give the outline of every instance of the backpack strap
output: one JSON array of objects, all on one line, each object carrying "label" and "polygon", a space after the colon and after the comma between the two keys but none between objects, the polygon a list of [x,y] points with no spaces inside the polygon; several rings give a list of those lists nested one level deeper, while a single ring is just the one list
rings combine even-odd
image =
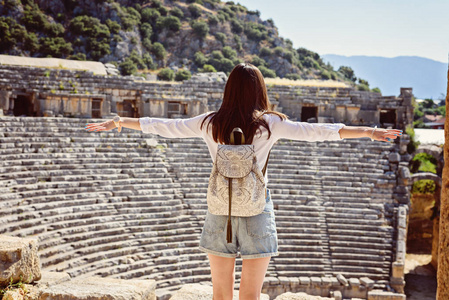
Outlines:
[{"label": "backpack strap", "polygon": [[268,154],[266,162],[263,169],[262,168],[262,173],[264,177],[266,173],[267,166],[271,152],[271,149]]},{"label": "backpack strap", "polygon": [[235,134],[233,133],[237,132],[241,134],[241,138],[240,145],[244,145],[245,143],[245,137],[243,131],[239,128],[237,127],[233,129],[230,135],[230,143],[231,145],[235,145],[235,140],[234,136]]}]

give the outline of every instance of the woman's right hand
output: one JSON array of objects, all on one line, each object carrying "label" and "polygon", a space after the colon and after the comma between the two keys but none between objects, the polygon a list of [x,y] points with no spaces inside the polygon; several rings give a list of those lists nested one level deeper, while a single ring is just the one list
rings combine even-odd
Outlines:
[{"label": "woman's right hand", "polygon": [[90,123],[85,126],[85,130],[90,131],[109,131],[115,129],[116,127],[115,122],[114,124],[113,120],[109,120],[101,123]]}]

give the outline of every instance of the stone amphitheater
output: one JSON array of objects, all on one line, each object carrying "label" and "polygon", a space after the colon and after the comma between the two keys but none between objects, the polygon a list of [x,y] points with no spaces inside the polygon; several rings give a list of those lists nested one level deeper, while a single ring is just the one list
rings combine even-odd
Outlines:
[{"label": "stone amphitheater", "polygon": [[[85,123],[102,121],[91,117],[108,117],[115,114],[184,117],[216,109],[224,86],[223,80],[201,81],[192,80],[181,84],[168,84],[111,76],[98,76],[88,72],[9,66],[1,65],[0,106],[6,116],[0,117],[0,234],[38,239],[42,270],[64,272],[77,279],[95,276],[125,279],[152,279],[157,281],[156,293],[158,299],[166,300],[184,285],[191,283],[210,284],[211,278],[206,254],[198,250],[199,239],[206,212],[206,194],[211,162],[206,146],[200,139],[168,139],[125,129],[121,133],[113,132],[92,133],[84,131]],[[281,140],[274,146],[268,167],[269,185],[273,196],[278,234],[280,256],[272,258],[262,290],[273,299],[286,292],[304,292],[325,297],[340,293],[343,298],[380,299],[403,299],[405,246],[409,195],[408,188],[408,164],[411,158],[406,152],[409,137],[405,135],[393,143],[372,142],[368,140],[346,140],[335,142],[306,142]],[[402,89],[400,97],[384,97],[379,94],[358,92],[350,88],[334,88],[275,86],[268,91],[276,109],[287,113],[294,119],[304,119],[304,110],[312,119],[359,124],[404,127],[411,122],[410,105],[411,89]],[[237,260],[237,288],[240,280],[241,260]],[[67,83],[70,79],[77,92],[71,93]],[[9,116],[18,112],[29,116]],[[95,99],[100,99],[101,106],[95,106]],[[123,102],[134,101],[128,108]],[[30,109],[18,105],[31,104]]]}]

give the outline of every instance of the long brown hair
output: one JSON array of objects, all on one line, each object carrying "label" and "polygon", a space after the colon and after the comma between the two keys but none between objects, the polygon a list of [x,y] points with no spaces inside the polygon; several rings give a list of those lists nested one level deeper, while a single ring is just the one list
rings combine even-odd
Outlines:
[{"label": "long brown hair", "polygon": [[[271,110],[271,105],[268,98],[265,82],[262,74],[258,68],[251,64],[247,63],[241,63],[234,67],[230,74],[225,87],[222,105],[219,110],[208,115],[210,119],[207,126],[212,125],[212,135],[215,142],[223,144],[230,144],[230,134],[235,127],[241,128],[245,136],[246,144],[251,144],[256,131],[262,126],[268,130],[268,139],[271,135],[271,131],[267,123],[262,116],[265,114],[274,114],[283,120],[287,118],[284,114],[277,112]],[[201,125],[201,129],[205,123],[209,118],[205,118]]]}]

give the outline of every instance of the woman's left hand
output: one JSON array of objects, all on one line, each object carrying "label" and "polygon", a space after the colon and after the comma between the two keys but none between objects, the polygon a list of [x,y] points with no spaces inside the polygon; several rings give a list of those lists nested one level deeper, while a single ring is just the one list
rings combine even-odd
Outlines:
[{"label": "woman's left hand", "polygon": [[372,134],[372,139],[378,141],[390,142],[402,135],[402,130],[392,129],[388,129],[376,128]]},{"label": "woman's left hand", "polygon": [[114,124],[113,120],[109,120],[101,123],[91,123],[86,125],[85,129],[88,131],[109,131],[115,129],[116,127],[115,122]]}]

